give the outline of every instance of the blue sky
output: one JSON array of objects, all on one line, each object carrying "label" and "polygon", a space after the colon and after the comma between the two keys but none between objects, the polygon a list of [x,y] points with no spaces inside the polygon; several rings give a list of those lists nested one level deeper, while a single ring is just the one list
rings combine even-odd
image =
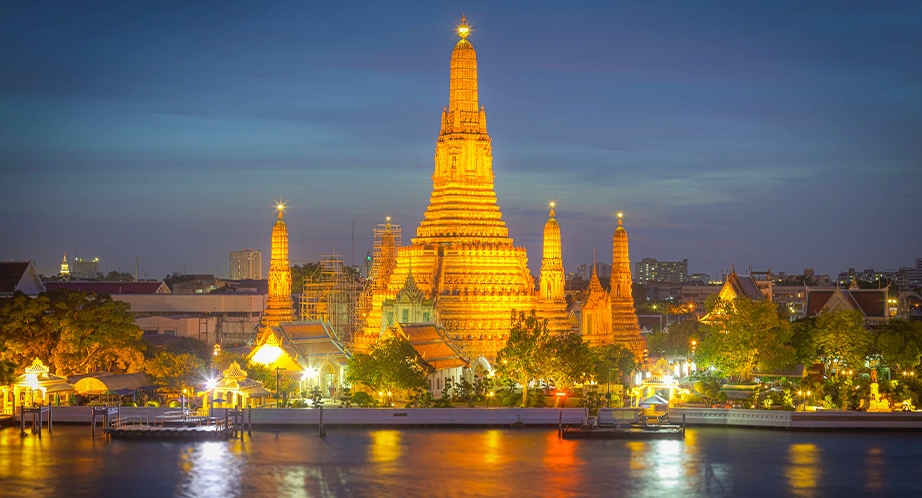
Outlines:
[{"label": "blue sky", "polygon": [[0,234],[0,259],[35,259],[41,272],[55,273],[63,252],[107,256],[102,268],[131,271],[138,255],[142,274],[157,279],[172,271],[226,274],[228,251],[250,246],[268,251],[275,198],[288,201],[292,261],[308,261],[335,249],[351,261],[351,223],[356,220],[356,260],[371,246],[371,228],[388,214],[404,227],[406,243],[423,216],[431,189],[432,158],[441,109],[447,102],[449,57],[462,11],[474,29],[470,39],[478,52],[481,103],[486,106],[500,206],[515,242],[528,248],[532,268],[537,273],[547,200],[557,199],[566,269],[591,260],[593,246],[608,261],[616,210],[625,210],[633,258],[688,259],[690,270],[719,276],[731,263],[796,273],[808,267],[833,274],[847,267],[908,267],[922,252],[922,230],[917,219],[922,201],[922,2],[573,2],[373,3],[249,2],[59,3],[7,2],[0,9]]}]

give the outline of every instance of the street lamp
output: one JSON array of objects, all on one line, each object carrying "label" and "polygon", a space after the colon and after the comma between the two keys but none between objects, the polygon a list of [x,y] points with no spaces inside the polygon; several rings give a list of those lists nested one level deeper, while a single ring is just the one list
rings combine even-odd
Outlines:
[{"label": "street lamp", "polygon": [[488,409],[490,405],[490,401],[495,395],[496,394],[492,391],[491,391],[487,393],[487,407]]},{"label": "street lamp", "polygon": [[279,408],[280,400],[280,371],[285,371],[286,369],[279,367],[275,367],[276,375],[276,408]]}]

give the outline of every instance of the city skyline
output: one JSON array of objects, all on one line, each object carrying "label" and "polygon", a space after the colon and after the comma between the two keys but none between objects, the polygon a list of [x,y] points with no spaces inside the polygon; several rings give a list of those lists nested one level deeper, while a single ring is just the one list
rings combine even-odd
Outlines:
[{"label": "city skyline", "polygon": [[[719,275],[731,265],[796,273],[808,267],[830,276],[848,268],[911,266],[922,245],[922,236],[903,215],[919,203],[918,144],[911,130],[922,128],[919,75],[914,65],[922,7],[910,5],[884,13],[852,6],[789,12],[767,6],[630,7],[593,5],[582,11],[557,11],[540,2],[532,12],[477,3],[465,7],[479,55],[481,101],[489,112],[499,204],[516,245],[528,248],[530,270],[537,276],[548,200],[557,200],[566,271],[592,260],[593,246],[604,254],[621,209],[632,238],[631,259],[689,260],[689,271]],[[174,271],[224,274],[229,251],[249,246],[268,254],[275,199],[286,200],[292,262],[313,261],[334,249],[352,263],[351,230],[355,218],[355,262],[371,247],[371,229],[389,215],[412,237],[427,205],[439,110],[447,103],[447,62],[459,6],[316,11],[300,8],[224,6],[218,11],[204,7],[86,7],[56,8],[14,7],[2,25],[9,41],[0,88],[0,153],[7,186],[0,206],[7,235],[0,247],[0,259],[35,259],[40,273],[53,274],[64,252],[101,257],[100,269],[134,272],[134,256],[140,257],[140,277],[159,278]]]}]

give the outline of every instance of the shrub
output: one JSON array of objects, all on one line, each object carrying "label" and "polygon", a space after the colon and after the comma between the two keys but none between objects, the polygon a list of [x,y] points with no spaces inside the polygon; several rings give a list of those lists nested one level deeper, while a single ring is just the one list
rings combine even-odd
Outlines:
[{"label": "shrub", "polygon": [[150,400],[144,405],[147,407],[151,407],[158,408],[160,407],[160,403],[159,402],[154,400]]},{"label": "shrub", "polygon": [[366,392],[358,392],[352,395],[352,403],[353,403],[361,407],[368,407],[372,406],[376,404],[375,400]]}]

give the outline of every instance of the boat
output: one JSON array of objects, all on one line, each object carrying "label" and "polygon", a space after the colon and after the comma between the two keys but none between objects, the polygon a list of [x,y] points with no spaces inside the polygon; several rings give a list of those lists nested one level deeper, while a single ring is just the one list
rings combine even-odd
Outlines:
[{"label": "boat", "polygon": [[685,425],[684,416],[681,424],[671,423],[668,419],[668,413],[660,415],[648,412],[642,409],[614,409],[602,408],[597,416],[593,417],[587,416],[586,422],[582,426],[563,428],[560,433],[561,437],[568,440],[585,439],[661,440],[659,439],[678,440],[685,439]]}]

